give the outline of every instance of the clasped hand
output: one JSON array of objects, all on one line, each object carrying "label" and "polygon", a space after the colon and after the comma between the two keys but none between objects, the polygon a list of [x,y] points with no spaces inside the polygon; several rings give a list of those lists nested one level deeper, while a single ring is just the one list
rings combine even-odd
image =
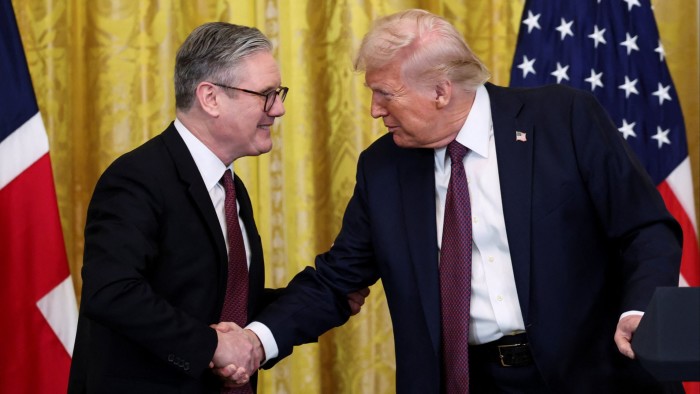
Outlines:
[{"label": "clasped hand", "polygon": [[216,330],[218,342],[213,359],[210,365],[214,373],[224,381],[224,386],[229,387],[237,387],[247,383],[252,375],[257,371],[264,357],[264,353],[261,342],[255,334],[250,330],[244,329],[232,322],[222,322],[210,326]]},{"label": "clasped hand", "polygon": [[[218,344],[210,367],[214,373],[222,379],[225,387],[238,387],[246,384],[259,367],[265,356],[262,344],[256,334],[250,330],[244,329],[232,322],[223,322],[211,325],[217,332]],[[352,316],[358,314],[370,292],[369,288],[365,288],[349,294],[347,297]]]}]

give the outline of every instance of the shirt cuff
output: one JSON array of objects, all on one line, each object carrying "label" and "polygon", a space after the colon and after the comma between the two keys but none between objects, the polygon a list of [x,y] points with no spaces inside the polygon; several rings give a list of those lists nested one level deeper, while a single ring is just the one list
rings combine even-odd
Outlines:
[{"label": "shirt cuff", "polygon": [[269,360],[277,357],[279,353],[278,347],[272,333],[268,327],[262,323],[255,321],[253,321],[244,328],[249,329],[255,333],[258,337],[262,345],[265,352],[265,361],[261,363],[261,367]]},{"label": "shirt cuff", "polygon": [[644,316],[644,312],[635,310],[631,310],[633,311],[628,311],[622,314],[619,319],[620,320],[627,316],[634,315]]}]

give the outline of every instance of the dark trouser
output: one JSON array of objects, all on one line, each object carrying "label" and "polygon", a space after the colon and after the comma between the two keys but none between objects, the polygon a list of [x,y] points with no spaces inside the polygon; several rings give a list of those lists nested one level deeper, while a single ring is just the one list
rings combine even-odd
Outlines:
[{"label": "dark trouser", "polygon": [[470,346],[469,350],[470,378],[470,394],[509,393],[532,393],[543,394],[552,392],[547,389],[541,376],[531,357],[527,343],[527,338],[525,334],[505,336],[496,341],[482,345]]},{"label": "dark trouser", "polygon": [[[547,388],[539,371],[534,363],[530,352],[527,338],[525,334],[505,336],[498,340],[487,344],[469,347],[469,360],[470,394],[477,394],[516,393],[521,394],[550,394],[554,392]],[[644,384],[633,389],[627,387],[614,392],[625,393],[629,392],[637,394],[648,393],[680,394],[684,393],[682,385],[677,382],[655,382],[651,379],[648,384]]]}]

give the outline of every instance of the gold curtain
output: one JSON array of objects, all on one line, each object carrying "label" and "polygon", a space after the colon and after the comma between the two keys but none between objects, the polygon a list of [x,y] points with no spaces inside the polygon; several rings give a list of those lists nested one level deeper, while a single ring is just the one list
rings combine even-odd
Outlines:
[{"label": "gold curtain", "polygon": [[[113,159],[162,131],[175,115],[172,76],[175,50],[193,28],[204,22],[218,20],[257,26],[274,41],[284,84],[290,87],[286,114],[273,133],[274,148],[268,155],[237,161],[237,169],[249,188],[265,249],[268,287],[284,286],[291,277],[329,247],[340,226],[341,217],[354,185],[355,165],[359,152],[385,131],[369,115],[369,92],[363,85],[363,76],[352,73],[351,66],[353,51],[375,17],[407,8],[423,8],[444,16],[456,25],[476,52],[491,69],[493,83],[507,85],[524,0],[151,0],[12,0],[40,107],[49,136],[54,174],[69,261],[78,294],[81,287],[80,273],[86,208],[98,176]],[[381,285],[377,284],[361,314],[342,327],[325,334],[318,344],[304,345],[270,371],[262,371],[259,393],[392,393],[395,366],[391,325]],[[655,0],[655,11],[668,61],[684,111],[693,171],[697,177],[700,148],[698,41],[698,0]],[[697,181],[695,185],[696,213],[699,202]]]}]

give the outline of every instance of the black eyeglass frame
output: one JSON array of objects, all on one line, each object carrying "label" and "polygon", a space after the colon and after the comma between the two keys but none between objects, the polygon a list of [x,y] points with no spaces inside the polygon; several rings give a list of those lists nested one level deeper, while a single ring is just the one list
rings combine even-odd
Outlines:
[{"label": "black eyeglass frame", "polygon": [[224,88],[240,91],[251,94],[266,98],[265,99],[264,107],[264,112],[269,112],[274,104],[277,96],[280,96],[281,101],[284,102],[289,89],[288,87],[281,86],[267,93],[263,93],[241,88],[228,86],[220,83],[210,82],[212,84]]}]

